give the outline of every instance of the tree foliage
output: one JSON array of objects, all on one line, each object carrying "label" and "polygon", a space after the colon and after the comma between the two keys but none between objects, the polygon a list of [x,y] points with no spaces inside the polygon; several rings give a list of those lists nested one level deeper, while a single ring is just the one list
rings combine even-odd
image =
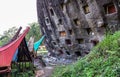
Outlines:
[{"label": "tree foliage", "polygon": [[0,46],[1,46],[7,43],[14,35],[18,29],[19,28],[13,27],[10,28],[2,33],[4,34],[2,35],[0,35]]},{"label": "tree foliage", "polygon": [[40,31],[40,27],[38,23],[35,22],[33,23],[28,24],[30,25],[30,29],[28,35],[27,33],[26,39],[29,40],[31,36],[35,38],[35,42],[39,40],[41,36],[42,35]]}]

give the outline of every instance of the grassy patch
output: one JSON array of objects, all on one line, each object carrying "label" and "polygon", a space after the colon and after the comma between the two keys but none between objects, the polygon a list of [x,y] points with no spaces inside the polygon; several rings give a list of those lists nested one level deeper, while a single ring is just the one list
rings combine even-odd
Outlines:
[{"label": "grassy patch", "polygon": [[90,54],[86,56],[83,58],[82,58],[77,62],[71,65],[66,66],[56,67],[56,68],[52,76],[53,77],[120,77],[120,31],[116,32],[115,34],[111,35],[107,35],[104,40],[95,47],[93,49],[90,53]]},{"label": "grassy patch", "polygon": [[16,64],[12,64],[12,66],[11,77],[35,77],[34,74],[34,72],[32,72],[36,69],[33,68],[33,64],[30,62],[19,62]]}]

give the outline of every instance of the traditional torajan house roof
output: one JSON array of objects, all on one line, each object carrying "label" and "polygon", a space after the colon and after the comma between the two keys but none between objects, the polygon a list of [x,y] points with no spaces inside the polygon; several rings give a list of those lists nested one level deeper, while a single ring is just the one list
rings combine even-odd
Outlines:
[{"label": "traditional torajan house roof", "polygon": [[[6,45],[0,48],[0,73],[6,72],[10,72],[11,69],[10,69],[13,56],[14,56],[14,54],[19,46],[21,45],[19,44],[23,44],[21,43],[25,40],[24,39],[30,28],[28,26],[25,31],[17,38],[13,40],[13,41]],[[26,49],[25,48],[25,50],[26,50]],[[26,53],[26,52],[25,51],[25,53]]]}]

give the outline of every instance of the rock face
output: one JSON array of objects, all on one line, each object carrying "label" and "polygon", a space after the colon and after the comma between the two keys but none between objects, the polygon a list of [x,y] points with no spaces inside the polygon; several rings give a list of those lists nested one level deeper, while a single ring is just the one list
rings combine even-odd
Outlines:
[{"label": "rock face", "polygon": [[103,39],[104,36],[103,36],[107,30],[115,31],[119,29],[120,27],[120,1],[118,0],[37,0],[38,22],[39,21],[42,33],[44,34],[42,35],[46,35],[45,44],[46,47],[51,54],[54,55],[58,56],[63,55],[71,55],[82,56],[85,54],[89,53],[89,52],[93,46],[94,46]]}]

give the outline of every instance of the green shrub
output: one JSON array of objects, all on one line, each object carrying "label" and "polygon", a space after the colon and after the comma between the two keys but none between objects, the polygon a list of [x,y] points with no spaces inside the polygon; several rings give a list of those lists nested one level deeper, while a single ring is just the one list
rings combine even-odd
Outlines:
[{"label": "green shrub", "polygon": [[52,76],[53,77],[120,77],[120,31],[116,32],[115,34],[111,35],[107,35],[101,43],[100,43],[95,47],[93,49],[90,53],[90,54],[81,59],[75,63],[71,65],[66,66],[56,67],[54,72]]}]

